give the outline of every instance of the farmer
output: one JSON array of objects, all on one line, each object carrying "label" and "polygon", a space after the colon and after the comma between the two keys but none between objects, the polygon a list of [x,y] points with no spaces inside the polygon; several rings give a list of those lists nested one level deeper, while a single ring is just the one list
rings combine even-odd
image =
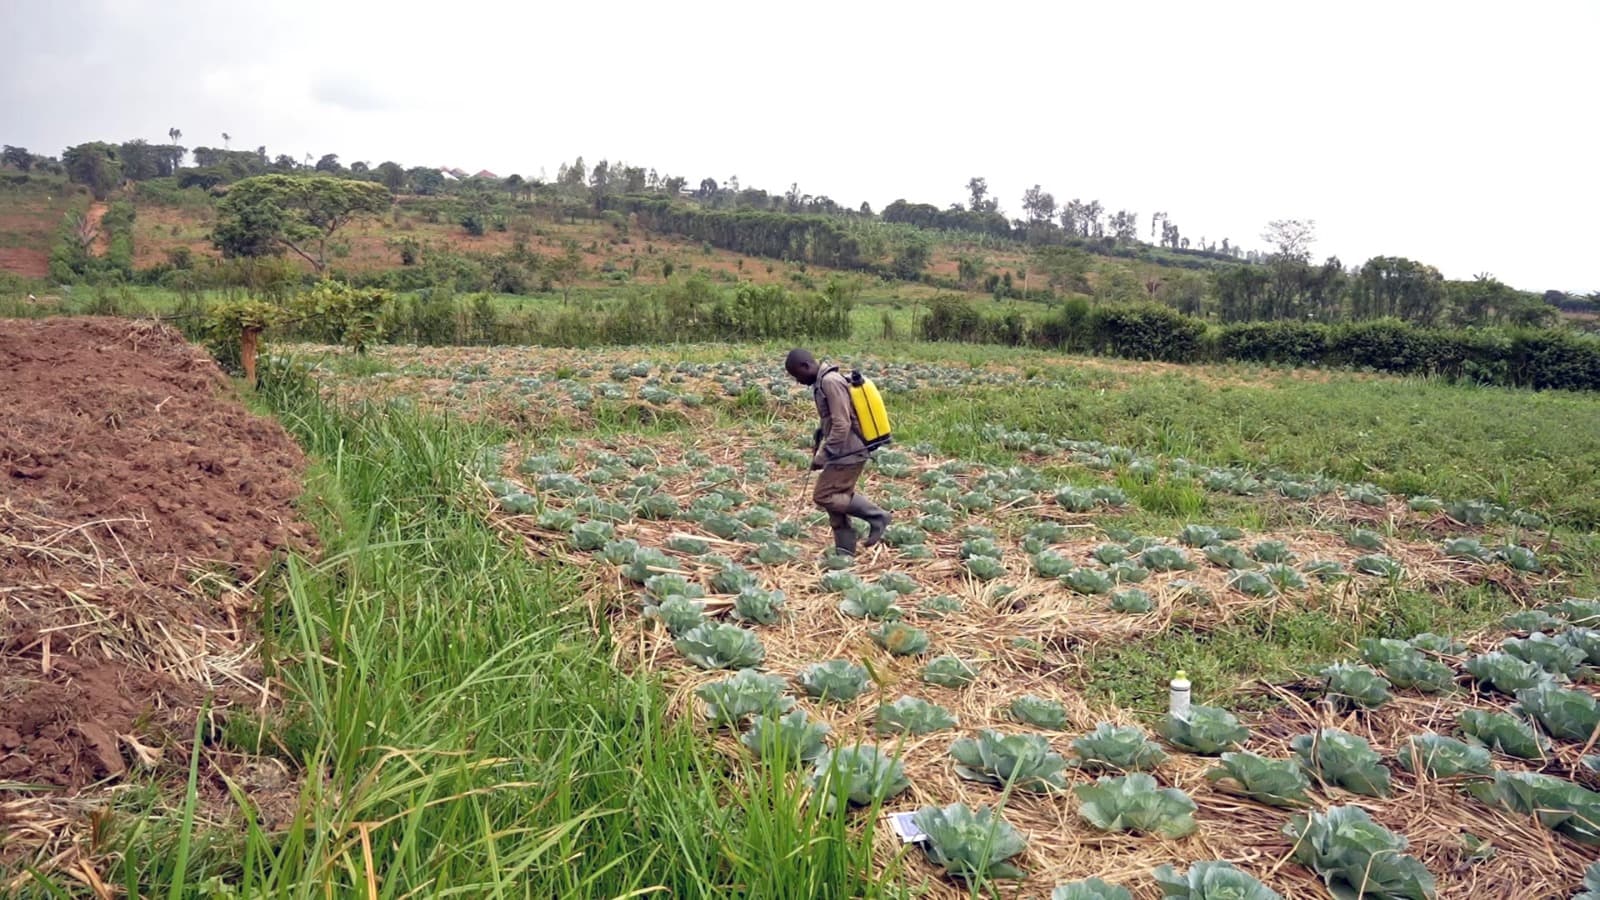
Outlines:
[{"label": "farmer", "polygon": [[786,371],[800,383],[811,387],[821,424],[814,433],[814,454],[810,469],[820,471],[812,498],[816,505],[827,512],[837,553],[854,555],[858,537],[849,520],[851,516],[862,519],[870,528],[863,545],[870,548],[881,540],[892,516],[855,491],[870,453],[862,438],[851,400],[849,383],[836,366],[822,367],[812,353],[802,348],[789,351],[785,364]]}]

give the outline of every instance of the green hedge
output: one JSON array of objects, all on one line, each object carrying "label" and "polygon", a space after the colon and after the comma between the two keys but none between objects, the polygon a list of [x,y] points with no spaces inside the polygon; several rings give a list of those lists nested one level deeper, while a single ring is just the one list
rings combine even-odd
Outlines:
[{"label": "green hedge", "polygon": [[922,323],[922,336],[927,340],[1001,343],[1169,362],[1241,361],[1300,366],[1343,367],[1537,389],[1600,390],[1600,338],[1560,329],[1479,328],[1452,330],[1419,328],[1394,319],[1335,324],[1285,321],[1214,326],[1156,303],[1091,306],[1083,301],[1068,302],[1043,321],[1020,323],[1018,312],[982,313],[960,297],[937,298]]}]

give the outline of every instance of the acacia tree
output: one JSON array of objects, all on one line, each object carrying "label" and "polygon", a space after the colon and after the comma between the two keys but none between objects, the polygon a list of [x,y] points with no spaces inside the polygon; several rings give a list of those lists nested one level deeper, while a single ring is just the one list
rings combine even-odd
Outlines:
[{"label": "acacia tree", "polygon": [[226,257],[257,257],[277,255],[288,249],[311,263],[319,274],[326,268],[326,241],[340,228],[359,215],[381,213],[392,203],[392,194],[380,183],[324,177],[272,174],[245,179],[233,185],[218,207],[218,218],[211,241]]}]

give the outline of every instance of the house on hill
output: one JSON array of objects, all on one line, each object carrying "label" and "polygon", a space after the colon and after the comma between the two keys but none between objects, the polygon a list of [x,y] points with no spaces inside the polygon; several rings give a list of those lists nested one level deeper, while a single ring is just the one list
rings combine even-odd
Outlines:
[{"label": "house on hill", "polygon": [[494,180],[500,180],[496,174],[486,169],[480,171],[471,177]]}]

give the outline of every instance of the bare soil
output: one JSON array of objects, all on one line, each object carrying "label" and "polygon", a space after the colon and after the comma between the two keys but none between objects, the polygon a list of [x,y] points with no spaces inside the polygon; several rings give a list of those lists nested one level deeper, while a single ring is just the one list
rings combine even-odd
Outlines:
[{"label": "bare soil", "polygon": [[8,797],[61,796],[162,760],[185,760],[199,710],[209,698],[214,708],[262,694],[249,583],[281,552],[312,547],[312,531],[294,515],[304,457],[281,427],[244,409],[213,360],[162,325],[106,317],[0,321],[0,721],[0,832]]}]

